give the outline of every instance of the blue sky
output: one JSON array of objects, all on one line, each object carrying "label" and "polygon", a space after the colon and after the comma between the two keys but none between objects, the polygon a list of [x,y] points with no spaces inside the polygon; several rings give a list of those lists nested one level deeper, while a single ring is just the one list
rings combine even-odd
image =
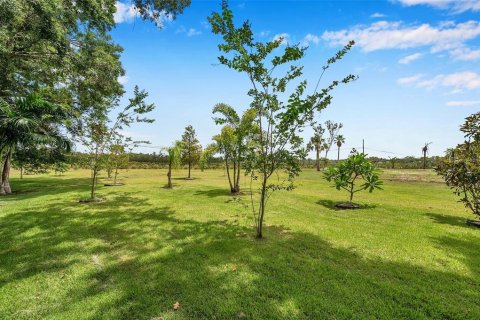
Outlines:
[{"label": "blue sky", "polygon": [[[480,109],[480,0],[455,0],[299,1],[273,1],[229,1],[237,22],[249,19],[258,40],[270,40],[281,35],[290,43],[300,43],[310,46],[302,63],[305,67],[305,77],[313,86],[325,61],[351,38],[358,43],[348,56],[329,70],[324,82],[352,73],[360,75],[358,81],[335,91],[333,103],[316,119],[321,122],[331,120],[344,123],[342,134],[347,138],[341,157],[346,156],[352,147],[360,147],[364,138],[367,154],[388,157],[419,156],[424,142],[432,142],[430,155],[439,155],[462,140],[458,128],[465,117]],[[154,152],[180,138],[185,126],[191,124],[196,130],[201,144],[206,145],[219,130],[212,120],[211,110],[216,103],[225,102],[242,111],[250,104],[246,93],[249,87],[246,77],[217,64],[219,37],[212,34],[206,20],[212,11],[220,10],[220,1],[194,1],[175,21],[164,19],[162,30],[136,17],[128,2],[118,3],[115,18],[118,23],[112,34],[114,41],[125,47],[122,59],[127,75],[122,79],[129,97],[135,84],[146,90],[157,107],[153,115],[156,121],[153,125],[134,126],[125,131],[135,138],[148,139],[152,144],[150,148],[139,148],[143,152]]]}]

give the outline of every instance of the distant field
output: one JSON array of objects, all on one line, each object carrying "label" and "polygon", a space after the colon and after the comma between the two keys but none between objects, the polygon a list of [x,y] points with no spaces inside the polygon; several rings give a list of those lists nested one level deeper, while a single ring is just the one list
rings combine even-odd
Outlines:
[{"label": "distant field", "polygon": [[[77,199],[88,196],[89,171],[71,171],[60,177],[52,175],[27,176],[22,180],[14,178],[11,185],[18,193],[0,199],[0,319],[329,319],[480,319],[480,230],[466,225],[465,220],[473,217],[433,172],[418,170],[386,170],[381,174],[385,182],[384,191],[357,194],[355,201],[366,206],[360,211],[338,211],[333,209],[336,202],[347,200],[347,195],[330,187],[318,172],[311,170],[303,172],[294,191],[274,193],[267,209],[265,240],[253,240],[252,214],[248,206],[250,195],[233,198],[227,192],[228,183],[222,171],[194,171],[194,181],[184,181],[185,172],[174,172],[174,190],[165,189],[166,170],[132,170],[122,172],[124,187],[99,187],[99,195],[108,198],[104,203],[80,204]],[[177,301],[180,305],[177,311],[172,308]],[[244,178],[243,185],[245,191],[248,184]]]}]

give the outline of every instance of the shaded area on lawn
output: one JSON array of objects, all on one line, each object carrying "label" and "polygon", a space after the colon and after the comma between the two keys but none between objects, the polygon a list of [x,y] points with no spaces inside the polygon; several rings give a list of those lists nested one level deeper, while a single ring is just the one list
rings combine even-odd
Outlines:
[{"label": "shaded area on lawn", "polygon": [[[452,273],[435,271],[405,263],[365,258],[348,249],[334,247],[320,237],[275,226],[266,227],[267,240],[259,241],[253,240],[253,230],[226,220],[199,221],[179,218],[169,206],[155,206],[139,194],[131,193],[113,197],[106,202],[97,204],[51,203],[40,209],[34,208],[0,217],[0,313],[11,319],[53,317],[96,319],[149,319],[153,317],[201,319],[234,319],[241,311],[249,318],[263,319],[378,318],[450,318],[471,319],[480,318],[480,291],[478,255],[480,244],[472,238],[470,242],[447,236],[433,240],[440,246],[466,262],[473,277],[461,277]],[[178,301],[182,307],[174,313],[171,305]],[[71,185],[67,179],[62,189]]]}]

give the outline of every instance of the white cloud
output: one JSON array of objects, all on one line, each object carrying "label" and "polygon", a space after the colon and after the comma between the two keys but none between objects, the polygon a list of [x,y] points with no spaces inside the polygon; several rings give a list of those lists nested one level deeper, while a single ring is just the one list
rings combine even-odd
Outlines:
[{"label": "white cloud", "polygon": [[455,60],[468,61],[480,60],[480,49],[476,50],[473,50],[467,47],[462,46],[451,51],[450,52],[451,57],[455,59]]},{"label": "white cloud", "polygon": [[[425,24],[409,26],[405,25],[401,22],[378,21],[369,25],[358,25],[349,29],[345,29],[337,31],[325,31],[321,38],[328,41],[330,45],[335,46],[345,45],[350,40],[355,40],[357,46],[366,52],[389,49],[403,49],[425,47],[429,47],[431,53],[447,52],[454,60],[471,61],[480,60],[480,49],[472,49],[467,46],[467,41],[475,39],[480,36],[480,21],[472,21],[474,20],[456,24],[454,21],[444,21],[435,26],[429,24]],[[421,54],[415,54],[401,59],[399,63],[407,64],[421,57]]]},{"label": "white cloud", "polygon": [[271,32],[267,30],[265,31],[261,31],[259,34],[260,37],[267,37],[270,33]]},{"label": "white cloud", "polygon": [[424,74],[418,74],[408,77],[406,77],[398,79],[398,83],[402,85],[407,85],[412,84],[417,82],[425,76]]},{"label": "white cloud", "polygon": [[202,33],[202,32],[193,28],[190,28],[186,33],[187,36],[189,37],[199,35],[203,34]]},{"label": "white cloud", "polygon": [[420,59],[423,55],[422,53],[416,53],[409,55],[402,58],[398,61],[401,64],[408,64],[416,60]]},{"label": "white cloud", "polygon": [[480,106],[480,100],[473,101],[471,100],[469,101],[451,101],[447,102],[447,106],[457,107],[465,107]]},{"label": "white cloud", "polygon": [[407,6],[422,5],[429,5],[441,9],[446,9],[450,10],[454,13],[461,13],[469,10],[476,11],[480,10],[480,0],[395,0],[395,1]]},{"label": "white cloud", "polygon": [[456,48],[463,46],[465,42],[480,36],[480,22],[476,21],[472,21],[456,24],[442,24],[437,27],[426,24],[411,26],[406,26],[399,22],[378,21],[368,26],[359,25],[349,29],[345,29],[338,31],[326,31],[321,37],[333,46],[344,45],[350,40],[355,40],[357,44],[363,51],[367,52],[385,49],[402,49],[429,46],[431,47],[432,52],[436,52]]},{"label": "white cloud", "polygon": [[281,41],[282,46],[283,45],[287,45],[289,41],[290,37],[291,36],[287,33],[280,33],[282,34],[277,34],[273,37],[273,41]]},{"label": "white cloud", "polygon": [[115,23],[132,22],[135,17],[138,13],[137,13],[135,8],[134,5],[129,5],[118,1],[115,3],[116,11],[114,14],[114,19]]},{"label": "white cloud", "polygon": [[434,89],[440,87],[449,87],[453,89],[452,93],[458,93],[464,90],[473,90],[480,89],[480,74],[470,71],[466,71],[449,74],[442,74],[438,75],[431,79],[424,79],[424,75],[417,74],[411,77],[403,78],[398,79],[398,83],[404,85],[415,85],[416,87],[428,89]]},{"label": "white cloud", "polygon": [[312,43],[316,45],[320,42],[320,37],[316,35],[309,33],[304,37],[304,38],[302,42],[303,45],[306,46],[307,46]]},{"label": "white cloud", "polygon": [[377,12],[375,13],[374,13],[371,15],[369,16],[372,18],[385,18],[386,16],[387,15]]},{"label": "white cloud", "polygon": [[128,83],[129,78],[128,77],[127,75],[123,75],[123,76],[118,77],[117,81],[122,85],[126,85],[124,84]]},{"label": "white cloud", "polygon": [[[121,23],[129,23],[135,20],[134,19],[140,15],[133,4],[127,4],[123,2],[117,1],[115,2],[116,11],[114,14],[114,22],[118,24]],[[157,26],[163,28],[165,21],[172,21],[174,17],[170,14],[166,14],[162,11],[158,17],[153,16],[152,12],[148,11],[147,14],[154,19]]]},{"label": "white cloud", "polygon": [[176,33],[184,33],[189,37],[200,35],[202,34],[202,32],[194,28],[190,28],[187,30],[184,26],[180,26],[176,31]]}]

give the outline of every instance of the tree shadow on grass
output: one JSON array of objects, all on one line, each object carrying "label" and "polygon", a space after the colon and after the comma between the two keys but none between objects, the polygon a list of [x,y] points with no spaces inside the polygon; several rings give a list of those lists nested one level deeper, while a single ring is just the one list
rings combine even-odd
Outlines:
[{"label": "tree shadow on grass", "polygon": [[227,189],[229,188],[213,188],[215,189],[199,190],[194,193],[194,195],[199,196],[203,196],[211,198],[220,197],[231,196],[235,196],[231,194],[231,192]]},{"label": "tree shadow on grass", "polygon": [[447,224],[453,226],[457,226],[469,228],[475,228],[475,227],[467,225],[466,222],[467,222],[467,218],[457,216],[441,214],[433,213],[426,213],[426,216],[433,220],[434,222],[442,224]]},{"label": "tree shadow on grass", "polygon": [[[335,206],[343,201],[336,201],[325,199],[321,199],[316,202],[317,204],[322,206],[328,209],[338,211],[343,211],[347,209],[342,209]],[[361,207],[360,208],[354,210],[371,209],[376,208],[376,205],[368,204],[357,204]]]},{"label": "tree shadow on grass", "polygon": [[[197,221],[193,219],[179,219],[169,206],[157,207],[137,195],[125,194],[86,209],[79,204],[51,203],[40,209],[31,208],[23,212],[10,214],[0,218],[0,290],[6,290],[13,299],[6,309],[0,302],[0,313],[9,318],[45,318],[49,317],[95,319],[151,319],[155,317],[182,319],[236,319],[241,312],[251,319],[341,319],[364,318],[395,319],[444,318],[475,319],[480,317],[479,264],[480,242],[476,239],[436,239],[447,250],[455,250],[468,264],[472,277],[466,277],[404,263],[363,257],[347,249],[335,247],[320,237],[308,233],[291,231],[281,226],[266,226],[264,241],[253,240],[253,229],[237,225],[228,220]],[[181,307],[173,312],[172,306],[177,300]],[[26,284],[31,286],[25,291]]]}]

